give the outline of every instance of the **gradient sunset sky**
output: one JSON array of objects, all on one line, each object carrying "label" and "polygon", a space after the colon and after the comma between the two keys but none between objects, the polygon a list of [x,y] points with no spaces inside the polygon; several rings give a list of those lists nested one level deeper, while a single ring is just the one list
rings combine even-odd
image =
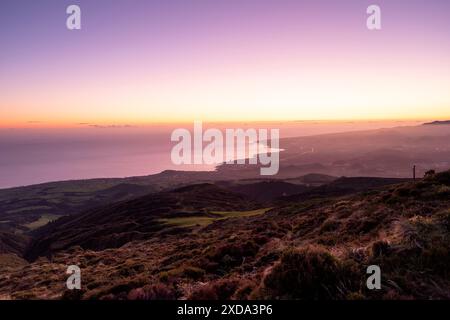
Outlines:
[{"label": "gradient sunset sky", "polygon": [[[15,0],[0,0],[0,127],[53,126],[73,126],[79,123],[114,124],[190,121],[195,119],[207,121],[341,119],[450,119],[450,0],[388,0],[157,0],[88,0],[84,1],[48,0],[33,1]],[[71,4],[79,4],[82,11],[82,31],[66,30],[66,7]],[[378,4],[382,10],[382,31],[369,31],[366,27],[366,8],[371,4]]]}]

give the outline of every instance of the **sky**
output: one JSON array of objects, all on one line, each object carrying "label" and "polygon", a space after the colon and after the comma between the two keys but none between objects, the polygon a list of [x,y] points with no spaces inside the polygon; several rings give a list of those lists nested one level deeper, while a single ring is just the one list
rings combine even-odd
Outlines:
[{"label": "sky", "polygon": [[[307,0],[94,0],[28,0],[1,0],[0,5],[0,128],[21,127],[69,127],[86,124],[95,125],[127,125],[192,121],[231,121],[379,119],[450,119],[450,1],[446,0]],[[66,29],[66,7],[71,4],[79,4],[82,14],[82,30]],[[367,8],[371,3],[381,6],[382,30],[370,31],[366,28]]]}]

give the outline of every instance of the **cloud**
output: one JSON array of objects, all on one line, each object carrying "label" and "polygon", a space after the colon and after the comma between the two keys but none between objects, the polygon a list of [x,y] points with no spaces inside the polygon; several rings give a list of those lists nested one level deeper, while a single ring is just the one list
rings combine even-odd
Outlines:
[{"label": "cloud", "polygon": [[87,127],[98,128],[130,128],[134,127],[134,126],[126,124],[127,125],[118,125],[114,124],[108,125],[103,125],[87,123],[78,123],[78,125],[89,126]]}]

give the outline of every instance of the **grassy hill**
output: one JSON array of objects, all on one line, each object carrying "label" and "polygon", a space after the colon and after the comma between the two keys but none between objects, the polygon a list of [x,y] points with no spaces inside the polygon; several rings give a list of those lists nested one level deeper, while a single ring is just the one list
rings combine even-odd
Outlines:
[{"label": "grassy hill", "polygon": [[[167,193],[158,200],[152,196],[126,202],[92,213],[56,222],[62,229],[48,229],[49,242],[56,250],[50,260],[42,257],[32,263],[9,260],[8,266],[0,266],[0,296],[16,299],[24,298],[79,299],[354,299],[450,299],[450,172],[443,172],[416,182],[410,181],[382,186],[360,192],[329,197],[323,195],[301,200],[280,201],[272,208],[249,208],[242,197],[226,190],[208,185],[192,186]],[[130,238],[120,246],[110,246],[106,249],[92,247],[104,236],[123,236],[115,227],[123,228],[128,215],[133,223],[133,230],[154,224],[138,223],[148,201],[161,201],[159,206],[152,205],[158,218],[179,230],[175,233],[165,232],[144,239]],[[83,290],[75,293],[64,290],[65,269],[68,264],[79,264],[83,275]],[[373,291],[366,289],[366,267],[374,264],[379,265],[382,272],[382,289]],[[70,243],[65,240],[70,228],[74,228],[73,236],[80,235],[88,239],[99,230],[105,230],[101,237],[91,242]],[[169,220],[180,219],[180,209],[190,213],[186,217],[194,221]],[[219,209],[225,200],[229,205],[225,210]],[[201,215],[197,210],[201,208],[208,208]],[[174,210],[162,210],[170,204]],[[197,219],[211,219],[206,224]],[[187,204],[197,212],[188,211]],[[111,214],[111,207],[117,215]]]},{"label": "grassy hill", "polygon": [[[148,194],[171,190],[183,186],[202,183],[215,183],[232,191],[238,192],[257,200],[270,200],[285,193],[290,195],[304,190],[306,185],[319,185],[332,181],[334,177],[314,174],[292,178],[288,183],[276,179],[273,184],[265,185],[267,179],[256,178],[249,180],[237,179],[233,181],[233,176],[224,176],[215,172],[205,172],[173,171],[169,170],[154,175],[138,177],[65,181],[47,183],[23,187],[0,190],[0,232],[11,232],[17,234],[27,235],[38,227],[62,217],[77,214],[114,203],[134,199]],[[277,182],[285,186],[276,185]]]},{"label": "grassy hill", "polygon": [[131,241],[148,239],[161,233],[178,233],[177,223],[172,223],[177,219],[183,221],[190,221],[194,225],[206,219],[215,217],[208,212],[216,210],[242,210],[255,208],[255,204],[239,195],[211,184],[199,184],[180,188],[170,191],[151,194],[131,200],[121,202],[90,210],[82,214],[64,217],[33,233],[35,238],[24,256],[29,259],[34,259],[40,256],[49,256],[58,251],[65,250],[72,246],[80,246],[86,249],[104,250],[103,249],[119,247]]}]

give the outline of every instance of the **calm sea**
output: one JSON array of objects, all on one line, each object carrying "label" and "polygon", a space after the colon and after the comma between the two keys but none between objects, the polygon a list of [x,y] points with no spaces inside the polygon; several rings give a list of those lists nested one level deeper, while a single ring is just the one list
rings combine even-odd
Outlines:
[{"label": "calm sea", "polygon": [[[0,188],[5,188],[53,181],[94,178],[138,176],[157,173],[167,169],[186,170],[214,170],[212,166],[176,166],[171,163],[170,152],[174,144],[169,140],[172,130],[179,127],[183,127],[192,131],[192,123],[173,127],[166,126],[138,127],[88,127],[65,129],[20,129],[16,128],[0,129]],[[222,130],[226,128],[279,128],[281,137],[305,136],[318,134],[371,129],[420,124],[420,121],[408,122],[401,121],[341,122],[307,121],[293,121],[280,123],[273,122],[269,123],[211,124],[204,127],[215,127]]]}]

